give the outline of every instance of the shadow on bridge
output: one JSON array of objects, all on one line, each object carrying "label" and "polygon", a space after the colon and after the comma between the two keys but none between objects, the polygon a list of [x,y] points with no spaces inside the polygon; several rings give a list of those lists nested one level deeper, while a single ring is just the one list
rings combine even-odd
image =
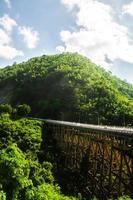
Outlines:
[{"label": "shadow on bridge", "polygon": [[[70,192],[80,192],[86,197],[90,197],[94,196],[94,195],[100,199],[107,199],[111,197],[115,198],[122,195],[128,195],[133,197],[133,129],[119,128],[109,127],[103,126],[87,125],[76,123],[72,123],[60,121],[48,120],[44,120],[45,126],[45,145],[44,145],[48,152],[52,149],[54,158],[55,158],[57,166],[57,170],[59,173],[61,183],[64,182],[64,190],[68,190]],[[66,183],[68,182],[69,186]]]}]

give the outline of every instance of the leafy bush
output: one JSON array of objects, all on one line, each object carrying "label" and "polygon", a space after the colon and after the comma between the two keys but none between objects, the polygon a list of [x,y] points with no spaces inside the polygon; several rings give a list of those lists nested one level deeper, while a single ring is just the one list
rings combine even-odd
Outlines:
[{"label": "leafy bush", "polygon": [[12,109],[11,105],[7,104],[0,104],[0,113],[7,113],[11,114],[13,109]]},{"label": "leafy bush", "polygon": [[51,165],[48,163],[43,163],[43,165],[42,165],[37,162],[26,159],[26,157],[23,153],[17,146],[16,144],[13,144],[8,147],[7,148],[0,151],[0,183],[5,193],[1,192],[0,194],[1,196],[1,200],[5,200],[5,194],[6,192],[7,199],[14,200],[46,200],[44,199],[53,200],[73,200],[76,198],[71,198],[63,196],[60,192],[60,188],[52,183],[53,182],[53,178],[50,169],[51,171]]},{"label": "leafy bush", "polygon": [[7,112],[0,115],[0,200],[42,200],[46,199],[51,200],[59,200],[57,199],[67,200],[76,199],[74,198],[65,197],[65,196],[61,194],[59,186],[55,185],[53,176],[51,171],[52,169],[52,164],[48,162],[39,163],[37,155],[40,150],[42,139],[42,123],[36,120],[31,120],[24,118],[17,120],[12,120]]},{"label": "leafy bush", "polygon": [[28,115],[31,111],[31,109],[29,105],[25,104],[21,105],[18,105],[16,108],[18,117],[19,116],[23,116],[23,117]]},{"label": "leafy bush", "polygon": [[57,186],[51,185],[53,184],[48,184],[44,183],[44,184],[37,186],[39,187],[34,187],[32,190],[28,190],[26,193],[26,200],[76,200],[75,198],[71,197],[67,197],[61,194],[60,192],[60,188]]},{"label": "leafy bush", "polygon": [[17,120],[14,120],[10,119],[10,116],[6,114],[4,114],[0,116],[0,148],[7,147],[9,144],[14,142],[17,143],[18,147],[23,151],[30,155],[35,156],[39,152],[42,140],[42,123],[36,120],[30,120],[25,118]]}]

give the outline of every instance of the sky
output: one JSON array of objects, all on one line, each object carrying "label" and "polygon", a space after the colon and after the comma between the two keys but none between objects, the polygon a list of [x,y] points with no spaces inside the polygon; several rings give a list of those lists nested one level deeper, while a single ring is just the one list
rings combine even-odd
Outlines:
[{"label": "sky", "polygon": [[53,54],[65,52],[76,52],[89,58],[94,63],[105,68],[107,70],[124,80],[133,84],[133,0],[0,0],[0,68],[11,65],[15,62],[21,62],[27,60],[32,57],[47,54]]}]

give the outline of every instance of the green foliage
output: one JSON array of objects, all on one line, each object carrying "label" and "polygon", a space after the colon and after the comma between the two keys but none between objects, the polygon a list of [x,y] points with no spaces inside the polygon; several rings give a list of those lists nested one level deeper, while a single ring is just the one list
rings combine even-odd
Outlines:
[{"label": "green foliage", "polygon": [[30,120],[25,118],[17,120],[14,120],[10,119],[10,116],[6,114],[2,114],[0,117],[0,149],[4,147],[7,147],[10,143],[14,143],[15,142],[21,150],[25,152],[30,156],[37,156],[35,155],[39,152],[42,140],[42,123],[36,120]]},{"label": "green foliage", "polygon": [[[61,55],[45,56],[33,58],[26,62],[2,69],[0,69],[0,90],[3,91],[9,90],[9,86],[13,86],[10,90],[10,102],[16,105],[24,102],[30,105],[34,115],[54,119],[60,119],[93,123],[107,124],[120,125],[132,125],[133,111],[133,86],[119,79],[92,63],[88,59],[77,54],[66,53]],[[2,96],[6,103],[9,99],[5,100],[8,92]]]},{"label": "green foliage", "polygon": [[25,104],[21,105],[18,105],[16,108],[18,117],[19,116],[27,116],[31,111],[31,109],[29,105]]},{"label": "green foliage", "polygon": [[61,194],[59,186],[56,185],[52,173],[52,163],[46,162],[40,163],[37,156],[40,149],[41,144],[42,140],[42,123],[36,120],[30,120],[25,118],[17,120],[12,120],[7,112],[0,115],[0,200],[42,200],[40,199],[57,200],[59,199],[64,200],[75,200],[75,198],[67,197]]},{"label": "green foliage", "polygon": [[25,189],[24,188],[32,185],[32,181],[28,179],[30,170],[29,169],[29,164],[24,155],[16,146],[17,145],[12,145],[5,149],[4,149],[0,151],[0,182],[7,195],[8,199],[10,196],[12,200],[18,200],[19,190]]},{"label": "green foliage", "polygon": [[6,194],[2,191],[0,191],[0,200],[6,200]]},{"label": "green foliage", "polygon": [[43,162],[41,165],[39,162],[35,161],[31,160],[33,161],[29,161],[30,165],[30,178],[32,179],[34,186],[40,185],[44,183],[44,181],[51,184],[55,181],[54,180],[53,176],[51,172],[52,168],[52,164],[48,162]]},{"label": "green foliage", "polygon": [[7,113],[11,114],[13,110],[11,106],[12,105],[6,104],[0,104],[0,113]]},{"label": "green foliage", "polygon": [[133,200],[128,196],[122,196],[124,197],[119,197],[118,200]]},{"label": "green foliage", "polygon": [[16,144],[13,144],[7,147],[7,148],[0,151],[0,183],[4,191],[0,193],[2,200],[5,200],[5,192],[7,196],[7,199],[14,200],[42,200],[46,199],[51,200],[73,200],[76,198],[71,198],[63,196],[60,192],[60,188],[56,185],[53,184],[53,177],[51,173],[51,164],[46,162],[42,164],[42,165],[35,161],[28,160],[22,151],[18,148]]},{"label": "green foliage", "polygon": [[37,187],[35,187],[31,190],[27,191],[26,196],[26,200],[76,200],[76,199],[71,197],[67,197],[63,195],[60,194],[60,188],[57,186],[55,186],[51,184],[45,184],[45,183]]}]

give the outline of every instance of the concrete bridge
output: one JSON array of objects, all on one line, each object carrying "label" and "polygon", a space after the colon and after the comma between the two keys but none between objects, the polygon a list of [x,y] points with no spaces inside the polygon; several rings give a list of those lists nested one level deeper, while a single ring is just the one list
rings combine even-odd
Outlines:
[{"label": "concrete bridge", "polygon": [[115,127],[104,126],[75,123],[62,121],[50,120],[43,120],[48,134],[54,141],[59,148],[63,159],[60,160],[61,166],[70,170],[74,170],[79,172],[79,175],[83,176],[84,186],[86,188],[86,192],[91,196],[95,195],[101,199],[107,199],[110,197],[117,197],[123,195],[128,195],[133,197],[133,128]]}]

